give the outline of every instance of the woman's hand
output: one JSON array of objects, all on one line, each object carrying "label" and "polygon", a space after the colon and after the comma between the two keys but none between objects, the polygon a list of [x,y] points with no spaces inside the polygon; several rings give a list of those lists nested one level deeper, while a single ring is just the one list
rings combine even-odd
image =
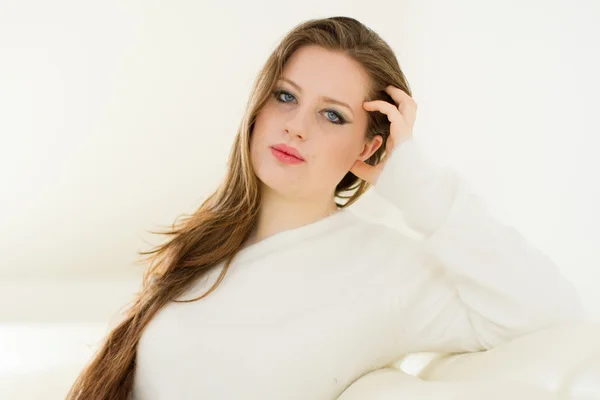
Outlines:
[{"label": "woman's hand", "polygon": [[390,123],[390,135],[387,140],[386,155],[385,159],[376,166],[372,166],[358,159],[350,170],[350,171],[360,178],[368,182],[373,185],[375,185],[387,160],[393,151],[399,144],[412,137],[412,131],[416,117],[417,103],[405,92],[397,87],[390,85],[384,90],[392,97],[396,104],[394,105],[386,101],[380,100],[368,101],[363,103],[363,108],[368,111],[378,111],[386,114]]}]

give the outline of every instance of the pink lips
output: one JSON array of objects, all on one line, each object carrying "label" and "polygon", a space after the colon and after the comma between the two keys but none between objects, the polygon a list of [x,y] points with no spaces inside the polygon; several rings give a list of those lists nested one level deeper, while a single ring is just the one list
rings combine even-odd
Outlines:
[{"label": "pink lips", "polygon": [[272,146],[271,149],[272,154],[280,161],[290,164],[296,164],[304,162],[305,160],[295,148],[288,146],[284,144],[277,144],[279,145]]}]

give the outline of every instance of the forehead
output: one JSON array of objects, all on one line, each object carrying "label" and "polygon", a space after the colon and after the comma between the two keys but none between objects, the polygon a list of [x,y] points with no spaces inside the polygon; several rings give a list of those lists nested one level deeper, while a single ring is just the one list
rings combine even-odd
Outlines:
[{"label": "forehead", "polygon": [[298,84],[302,89],[303,94],[309,96],[327,96],[359,105],[365,98],[369,82],[369,77],[360,64],[356,61],[341,53],[335,52],[316,46],[306,46],[295,51],[285,64],[282,75]]}]

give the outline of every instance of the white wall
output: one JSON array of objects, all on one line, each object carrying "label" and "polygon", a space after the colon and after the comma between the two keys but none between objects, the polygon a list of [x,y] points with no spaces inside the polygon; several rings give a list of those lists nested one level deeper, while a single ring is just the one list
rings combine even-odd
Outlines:
[{"label": "white wall", "polygon": [[[517,227],[531,242],[549,254],[579,289],[589,316],[600,319],[600,208],[600,166],[596,156],[600,145],[600,124],[596,118],[600,103],[600,52],[599,3],[594,1],[470,1],[416,0],[408,2],[325,1],[282,2],[112,1],[97,2],[0,0],[0,236],[0,324],[103,323],[136,291],[143,266],[134,264],[138,252],[159,241],[146,231],[169,226],[179,214],[192,212],[219,182],[254,76],[279,39],[297,23],[310,18],[343,15],[355,17],[378,32],[396,51],[420,108],[414,133],[431,156],[462,171],[498,217]],[[366,212],[377,199],[370,195],[357,206]]]}]

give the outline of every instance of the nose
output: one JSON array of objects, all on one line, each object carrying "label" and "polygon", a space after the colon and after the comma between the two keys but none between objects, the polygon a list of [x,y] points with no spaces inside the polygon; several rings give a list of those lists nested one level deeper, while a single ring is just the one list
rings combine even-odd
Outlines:
[{"label": "nose", "polygon": [[285,131],[289,134],[294,135],[302,139],[306,139],[306,134],[308,130],[307,119],[308,115],[310,111],[299,108],[291,112],[285,123]]}]

